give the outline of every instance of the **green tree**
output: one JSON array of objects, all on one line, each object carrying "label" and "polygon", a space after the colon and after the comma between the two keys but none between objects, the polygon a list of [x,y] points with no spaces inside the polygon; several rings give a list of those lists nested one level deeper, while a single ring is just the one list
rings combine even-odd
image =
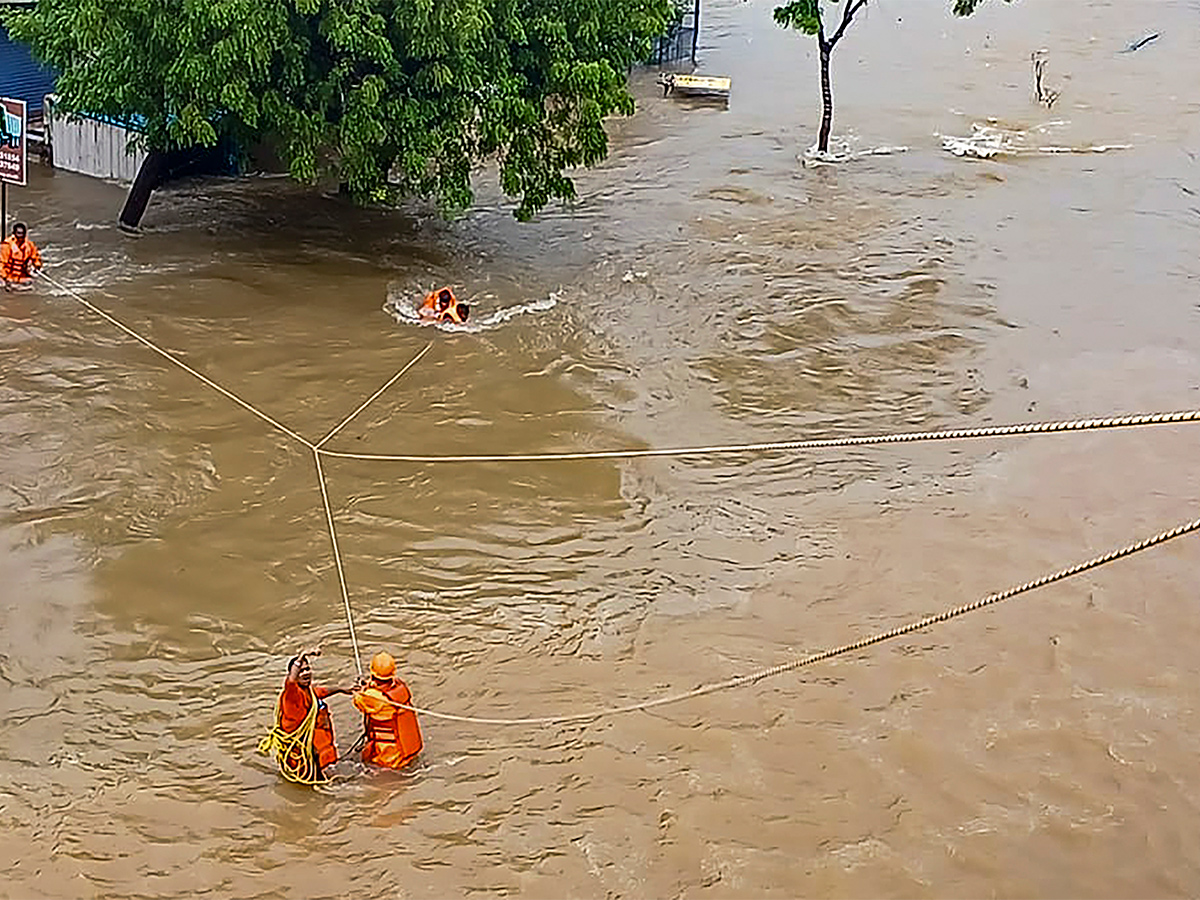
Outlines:
[{"label": "green tree", "polygon": [[652,38],[664,32],[670,13],[670,0],[40,0],[33,9],[5,13],[9,31],[59,72],[59,109],[139,121],[147,150],[213,146],[225,138],[244,151],[266,138],[276,144],[294,179],[310,183],[323,176],[335,176],[360,201],[391,201],[405,194],[431,198],[448,211],[465,209],[473,200],[472,175],[483,161],[495,160],[503,192],[520,200],[514,214],[526,220],[551,200],[575,196],[568,169],[598,163],[608,153],[604,117],[634,111],[626,85],[628,68],[648,55]]},{"label": "green tree", "polygon": [[[833,103],[830,73],[830,61],[833,49],[842,38],[857,13],[867,5],[868,0],[845,0],[840,20],[831,34],[825,28],[826,3],[821,0],[793,0],[774,9],[774,19],[779,26],[797,29],[808,36],[816,35],[818,46],[822,113],[817,144],[818,151],[827,153],[833,114]],[[969,16],[984,0],[953,0],[953,13],[959,16]],[[828,0],[828,3],[835,4],[839,0]]]}]

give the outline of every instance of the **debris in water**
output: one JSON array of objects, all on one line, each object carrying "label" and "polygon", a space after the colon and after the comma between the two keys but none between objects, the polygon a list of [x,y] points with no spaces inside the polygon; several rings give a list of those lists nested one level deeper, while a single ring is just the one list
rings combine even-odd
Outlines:
[{"label": "debris in water", "polygon": [[848,138],[832,137],[829,151],[819,151],[816,144],[808,148],[798,159],[806,167],[814,167],[833,164],[843,163],[870,156],[884,156],[907,152],[909,147],[901,145],[884,145],[863,149],[856,149],[859,138],[853,135]]},{"label": "debris in water", "polygon": [[1033,65],[1034,83],[1034,98],[1038,102],[1050,110],[1061,94],[1061,90],[1053,90],[1043,85],[1043,78],[1046,65],[1046,57],[1047,51],[1043,49],[1031,53],[1031,61]]},{"label": "debris in water", "polygon": [[723,76],[686,75],[673,73],[666,73],[660,76],[659,83],[663,86],[664,96],[674,93],[683,96],[721,100],[727,102],[731,89],[731,78]]},{"label": "debris in water", "polygon": [[1156,40],[1160,37],[1160,33],[1156,32],[1144,36],[1140,39],[1129,44],[1125,49],[1120,52],[1124,53],[1129,53],[1134,52],[1146,45]]},{"label": "debris in water", "polygon": [[986,125],[973,123],[971,136],[961,137],[941,135],[943,149],[959,157],[970,157],[988,159],[1001,154],[1014,155],[1020,152],[1019,138],[1023,133]]}]

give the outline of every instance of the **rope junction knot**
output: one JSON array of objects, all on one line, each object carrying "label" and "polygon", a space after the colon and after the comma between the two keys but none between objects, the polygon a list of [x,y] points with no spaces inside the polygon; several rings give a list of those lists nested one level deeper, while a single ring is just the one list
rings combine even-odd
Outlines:
[{"label": "rope junction knot", "polygon": [[[44,271],[39,276],[157,354],[312,451],[356,666],[361,676],[363,669],[348,590],[321,458],[421,463],[565,462],[582,460],[699,457],[734,454],[790,452],[844,447],[987,438],[1140,427],[1200,422],[1200,409],[1123,416],[845,437],[667,448],[641,448],[513,454],[434,455],[354,453],[324,449],[324,445],[406,373],[432,348],[430,342],[384,385],[316,443],[305,438],[149,340]],[[1198,518],[1155,535],[1010,588],[882,632],[739,676],[635,703],[558,716],[500,718],[459,715],[398,703],[394,705],[428,716],[454,722],[488,725],[539,725],[589,722],[602,717],[649,709],[747,685],[828,660],[840,657],[959,617],[1197,531],[1200,527]],[[318,707],[314,699],[309,715],[294,733],[283,732],[277,723],[259,745],[260,752],[274,754],[287,778],[307,785],[325,781],[310,753],[299,752],[300,747],[310,747]]]}]

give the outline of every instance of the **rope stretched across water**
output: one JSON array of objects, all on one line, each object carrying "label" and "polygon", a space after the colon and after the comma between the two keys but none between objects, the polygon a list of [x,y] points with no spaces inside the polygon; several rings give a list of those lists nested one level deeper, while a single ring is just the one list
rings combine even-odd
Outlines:
[{"label": "rope stretched across water", "polygon": [[368,406],[379,397],[422,358],[432,346],[432,342],[428,342],[425,347],[370,397],[362,403],[359,407],[336,426],[314,445],[314,450],[318,450]]},{"label": "rope stretched across water", "polygon": [[313,454],[334,558],[343,600],[348,628],[352,643],[355,664],[359,675],[363,674],[362,660],[357,639],[340,550],[336,535],[335,525],[319,452],[314,446]]},{"label": "rope stretched across water", "polygon": [[41,271],[40,276],[54,286],[71,296],[90,310],[157,354],[180,368],[278,430],[312,450],[345,611],[347,624],[354,652],[355,663],[359,674],[363,674],[363,669],[341,554],[336,535],[334,520],[320,457],[320,445],[331,438],[410,369],[433,346],[431,341],[365,402],[335,427],[319,442],[313,443],[174,356],[87,299],[73,289]]},{"label": "rope stretched across water", "polygon": [[404,704],[394,705],[431,717],[455,722],[484,725],[541,725],[579,723],[621,714],[652,709],[722,691],[743,687],[776,676],[861,650],[968,614],[1027,592],[1068,578],[1185,535],[1200,529],[1200,519],[1196,519],[1148,538],[1022,584],[870,636],[747,674],[700,686],[694,689],[634,703],[567,715],[518,718],[482,717],[452,714]]},{"label": "rope stretched across water", "polygon": [[355,460],[429,463],[541,462],[677,457],[697,457],[736,454],[776,452],[998,437],[1186,423],[1200,421],[1200,409],[1169,412],[1129,415],[1113,417],[1056,421],[859,436],[667,448],[643,448],[535,453],[439,455],[361,453],[320,449],[321,454],[329,457]]},{"label": "rope stretched across water", "polygon": [[342,459],[428,463],[539,462],[646,458],[711,456],[728,454],[778,452],[858,446],[881,445],[1126,428],[1200,422],[1200,409],[1094,418],[858,436],[666,448],[640,448],[536,453],[435,455],[423,454],[376,454],[329,450],[323,446],[426,354],[432,345],[428,344],[381,388],[319,441],[311,442],[145,338],[71,288],[43,273],[42,277],[136,340],[266,422],[322,456]]},{"label": "rope stretched across water", "polygon": [[53,286],[67,293],[90,310],[158,355],[187,372],[202,382],[278,430],[310,448],[315,447],[312,443],[294,431],[196,370],[166,350],[160,347],[88,300],[78,292],[42,271],[40,276]]},{"label": "rope stretched across water", "polygon": [[435,456],[418,454],[360,454],[339,450],[326,450],[323,445],[375,400],[421,359],[434,344],[429,343],[372,396],[317,443],[313,443],[174,356],[94,304],[84,296],[42,271],[41,276],[126,334],[259,418],[321,455],[342,460],[371,460],[380,462],[455,463],[480,462],[551,462],[589,460],[633,460],[650,457],[709,456],[795,450],[813,450],[882,444],[912,444],[929,440],[953,440],[1009,437],[1018,434],[1049,434],[1067,431],[1091,431],[1103,428],[1129,428],[1200,421],[1200,409],[1188,409],[1177,412],[1111,416],[1105,419],[1076,419],[1008,425],[992,425],[976,428],[946,428],[940,431],[916,431],[843,438],[817,438],[798,440],[772,440],[749,444],[718,444],[672,448],[655,448],[550,452],[543,454],[468,454]]},{"label": "rope stretched across water", "polygon": [[[1087,419],[868,436],[674,448],[591,451],[531,454],[495,454],[447,456],[358,454],[326,450],[322,446],[406,372],[431,348],[429,344],[362,405],[318,442],[313,443],[164,350],[79,294],[43,272],[40,276],[125,333],[272,426],[311,449],[313,453],[358,673],[363,673],[345,575],[320,457],[427,463],[442,462],[520,462],[717,455],[735,453],[768,452],[1064,432],[1194,422],[1200,419],[1200,410],[1133,415],[1098,419]],[[1015,587],[866,638],[739,677],[646,701],[584,713],[556,716],[511,719],[455,715],[411,706],[404,707],[428,716],[466,723],[497,725],[555,724],[588,721],[604,716],[649,709],[724,690],[732,689],[853,652],[949,620],[1130,555],[1197,530],[1200,526],[1198,519],[1136,543]]]}]

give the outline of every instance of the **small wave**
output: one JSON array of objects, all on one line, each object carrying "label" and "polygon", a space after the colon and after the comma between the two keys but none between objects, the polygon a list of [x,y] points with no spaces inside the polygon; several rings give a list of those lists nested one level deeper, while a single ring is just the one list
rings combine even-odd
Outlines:
[{"label": "small wave", "polygon": [[830,142],[831,149],[827,151],[820,151],[815,144],[807,149],[799,159],[805,167],[813,167],[845,163],[868,157],[890,155],[907,152],[909,147],[901,145],[884,145],[862,149],[857,148],[858,138],[852,136],[847,138],[833,137]]},{"label": "small wave", "polygon": [[1102,144],[1100,145],[1088,145],[1079,147],[1069,146],[1046,146],[1038,148],[1038,152],[1048,154],[1059,154],[1102,153],[1114,150],[1133,149],[1133,144]]},{"label": "small wave", "polygon": [[431,321],[418,315],[416,302],[408,296],[389,298],[382,308],[399,323],[433,328],[450,333],[477,333],[493,330],[521,315],[548,311],[557,306],[560,292],[551,292],[547,297],[508,307],[502,307],[482,316],[478,316],[478,299],[469,300],[474,315],[464,324]]},{"label": "small wave", "polygon": [[973,124],[971,136],[961,137],[949,135],[939,135],[942,142],[943,149],[959,157],[969,157],[987,159],[1000,155],[1016,155],[1024,149],[1023,140],[1026,133],[990,126]]}]

